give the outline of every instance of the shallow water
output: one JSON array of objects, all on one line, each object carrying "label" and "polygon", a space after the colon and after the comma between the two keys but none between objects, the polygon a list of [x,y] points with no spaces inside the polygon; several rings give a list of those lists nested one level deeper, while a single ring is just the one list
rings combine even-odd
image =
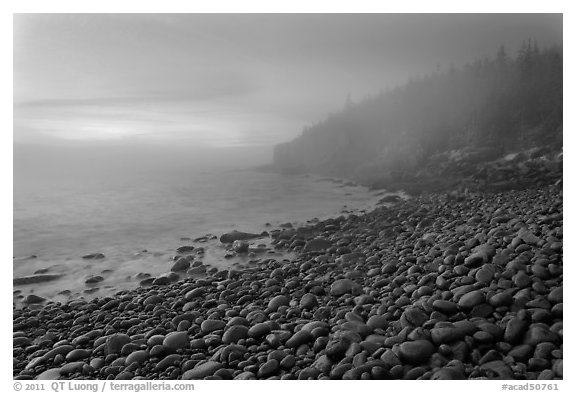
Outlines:
[{"label": "shallow water", "polygon": [[[248,262],[246,258],[223,259],[225,249],[216,239],[200,245],[189,240],[209,234],[219,235],[232,230],[261,233],[288,221],[298,226],[315,217],[320,219],[338,215],[343,211],[357,211],[373,207],[381,196],[362,187],[344,185],[322,177],[286,175],[238,169],[237,163],[226,166],[170,165],[127,166],[112,159],[99,162],[83,162],[43,165],[35,161],[27,167],[15,165],[14,184],[14,257],[13,266],[14,278],[29,275],[39,271],[49,274],[64,274],[62,278],[46,283],[14,287],[24,296],[31,293],[61,301],[69,298],[102,296],[137,286],[139,281],[135,276],[142,272],[156,276],[169,272],[177,247],[188,244],[208,248],[203,263],[221,268],[237,267]],[[84,282],[90,275],[101,275],[105,280],[96,285],[100,288],[92,294],[84,292],[92,287]],[[84,254],[102,252],[107,258],[96,260],[81,259]],[[286,258],[280,254],[263,255],[267,258]],[[64,289],[72,291],[69,295],[57,295]],[[255,245],[265,243],[264,239],[251,242]],[[26,259],[33,254],[36,258]]]}]

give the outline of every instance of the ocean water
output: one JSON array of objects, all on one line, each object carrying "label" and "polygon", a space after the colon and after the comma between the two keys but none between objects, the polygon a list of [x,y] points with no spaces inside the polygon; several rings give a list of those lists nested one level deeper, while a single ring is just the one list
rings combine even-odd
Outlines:
[{"label": "ocean water", "polygon": [[[72,298],[102,296],[138,286],[137,273],[147,273],[156,276],[169,272],[177,247],[190,244],[207,248],[203,263],[221,268],[240,268],[250,261],[245,258],[223,259],[225,249],[216,239],[199,245],[185,238],[193,239],[209,234],[217,235],[234,230],[258,233],[276,228],[287,222],[298,225],[314,218],[322,219],[348,212],[357,212],[373,207],[382,196],[363,187],[346,185],[318,176],[286,175],[255,171],[250,168],[267,160],[266,154],[237,151],[194,152],[184,149],[136,152],[124,149],[36,149],[15,147],[14,164],[13,276],[19,277],[40,273],[64,275],[55,281],[14,287],[16,301],[31,293],[61,301]],[[84,283],[91,275],[100,275],[105,279],[97,284],[98,290],[90,293],[94,286]],[[96,252],[102,253],[107,257],[99,260],[85,260],[81,256]],[[269,254],[265,258],[287,258],[281,254]],[[266,243],[265,240],[254,240],[254,244]],[[68,289],[70,294],[58,294]]]}]

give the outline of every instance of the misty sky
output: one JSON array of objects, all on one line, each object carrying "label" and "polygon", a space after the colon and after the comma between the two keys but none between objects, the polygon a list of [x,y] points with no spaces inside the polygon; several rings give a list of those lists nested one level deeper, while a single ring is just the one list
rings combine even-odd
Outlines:
[{"label": "misty sky", "polygon": [[14,141],[57,144],[76,142],[146,142],[174,142],[199,146],[231,146],[266,145],[287,141],[297,136],[304,127],[343,107],[348,93],[355,100],[377,93],[380,89],[402,84],[410,77],[454,65],[461,65],[483,56],[492,56],[502,43],[513,57],[523,40],[531,37],[542,47],[562,43],[562,16],[558,14],[427,14],[147,14],[17,14],[14,18]]}]

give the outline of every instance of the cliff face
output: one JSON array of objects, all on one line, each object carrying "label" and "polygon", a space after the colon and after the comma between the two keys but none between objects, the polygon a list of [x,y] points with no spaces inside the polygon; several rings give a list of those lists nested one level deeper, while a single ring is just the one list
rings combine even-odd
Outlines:
[{"label": "cliff face", "polygon": [[[284,172],[310,172],[353,179],[364,184],[390,187],[394,184],[410,181],[424,182],[434,179],[446,182],[452,177],[472,176],[481,165],[503,157],[507,154],[546,146],[548,151],[562,151],[562,54],[560,49],[553,48],[542,51],[529,43],[520,50],[517,59],[511,60],[502,49],[494,59],[485,59],[464,67],[411,80],[404,86],[384,92],[355,104],[348,104],[343,110],[308,128],[297,139],[276,146],[274,153],[274,166]],[[463,171],[452,165],[456,156],[464,157],[472,165]]]}]

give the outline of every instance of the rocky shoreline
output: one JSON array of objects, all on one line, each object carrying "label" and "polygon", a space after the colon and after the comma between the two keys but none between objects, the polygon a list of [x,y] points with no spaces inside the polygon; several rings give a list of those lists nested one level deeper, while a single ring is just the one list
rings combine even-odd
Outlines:
[{"label": "rocky shoreline", "polygon": [[[240,270],[221,270],[200,278],[118,292],[115,296],[13,309],[13,375],[15,379],[454,379],[563,379],[563,210],[561,185],[497,193],[442,193],[394,201],[365,214],[334,218],[296,228],[269,230],[275,249],[298,253],[293,261],[266,258],[255,266]],[[244,239],[235,245],[245,250]]]}]

